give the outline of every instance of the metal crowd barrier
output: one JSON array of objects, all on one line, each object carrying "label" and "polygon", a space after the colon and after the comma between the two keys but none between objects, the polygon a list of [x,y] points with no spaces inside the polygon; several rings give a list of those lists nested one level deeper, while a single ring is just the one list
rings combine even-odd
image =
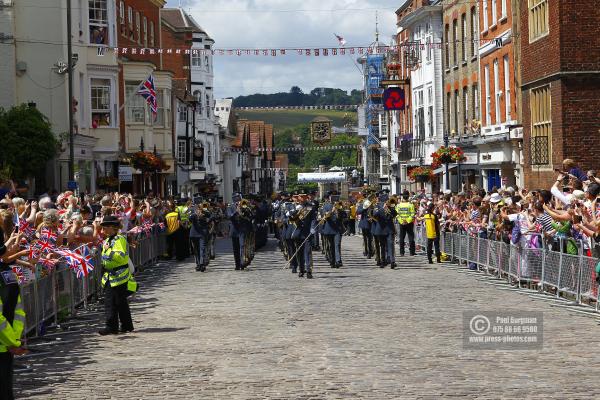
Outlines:
[{"label": "metal crowd barrier", "polygon": [[[535,286],[541,292],[572,300],[578,304],[594,302],[597,312],[599,308],[599,292],[596,280],[595,268],[599,261],[598,258],[590,257],[585,254],[587,249],[584,242],[577,243],[578,254],[569,254],[565,251],[567,239],[560,239],[557,244],[558,250],[549,248],[539,233],[524,235],[519,244],[508,243],[470,235],[464,232],[455,233],[443,232],[440,239],[440,249],[453,260],[461,264],[476,265],[477,269],[520,286],[526,285]],[[424,228],[421,224],[415,228],[417,244],[425,248],[427,239],[424,233]],[[536,246],[531,245],[533,241],[538,241]]]},{"label": "metal crowd barrier", "polygon": [[[101,295],[101,278],[102,272],[100,251],[94,255],[94,269],[88,276],[78,279],[75,273],[65,265],[59,264],[56,269],[46,276],[40,277],[40,270],[38,265],[35,278],[21,287],[21,298],[26,314],[25,335],[32,337],[40,336],[44,334],[46,324],[55,323],[67,317],[76,315],[78,308],[82,306],[87,307],[89,301]],[[166,237],[163,233],[155,232],[148,236],[145,236],[138,240],[136,246],[129,245],[129,256],[136,270],[157,262],[158,258],[165,253],[166,245]]]}]

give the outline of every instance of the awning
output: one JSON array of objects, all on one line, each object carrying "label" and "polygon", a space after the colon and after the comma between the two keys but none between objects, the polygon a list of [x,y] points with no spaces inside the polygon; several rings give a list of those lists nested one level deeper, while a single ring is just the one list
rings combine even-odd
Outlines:
[{"label": "awning", "polygon": [[[433,171],[434,175],[441,174],[439,173],[444,173],[445,171],[446,166],[445,165],[443,166],[438,168]],[[457,164],[449,164],[448,167],[449,170],[451,170],[457,167]]]}]

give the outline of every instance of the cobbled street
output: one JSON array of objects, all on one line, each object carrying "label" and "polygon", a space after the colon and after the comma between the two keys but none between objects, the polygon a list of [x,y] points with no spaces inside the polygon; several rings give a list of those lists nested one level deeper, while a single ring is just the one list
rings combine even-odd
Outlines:
[{"label": "cobbled street", "polygon": [[[315,278],[311,281],[291,275],[273,241],[259,251],[248,271],[234,271],[229,241],[219,241],[217,257],[205,273],[195,272],[192,263],[162,263],[142,273],[142,290],[133,301],[132,310],[136,331],[126,335],[99,337],[95,331],[101,326],[102,308],[89,311],[65,324],[73,333],[50,336],[58,340],[32,343],[33,355],[16,363],[32,367],[30,373],[17,372],[17,398],[46,399],[406,399],[471,398],[590,398],[600,394],[600,385],[595,367],[600,363],[600,336],[596,319],[510,289],[455,265],[428,265],[423,256],[400,258],[398,270],[380,269],[363,257],[360,236],[343,239],[343,269],[330,269],[320,252],[316,254]],[[515,309],[544,312],[544,347],[542,351],[463,350],[462,341],[462,312],[466,310],[489,311]]]}]

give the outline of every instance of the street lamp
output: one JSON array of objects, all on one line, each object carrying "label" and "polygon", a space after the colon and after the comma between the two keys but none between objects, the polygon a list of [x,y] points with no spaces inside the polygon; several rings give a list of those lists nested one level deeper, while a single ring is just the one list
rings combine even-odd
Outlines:
[{"label": "street lamp", "polygon": [[[450,185],[449,179],[450,181],[449,172],[449,166],[447,162],[445,165],[445,189],[449,189],[449,183]],[[449,137],[447,133],[444,133],[443,139],[444,141],[444,145],[447,149],[449,146]]]}]

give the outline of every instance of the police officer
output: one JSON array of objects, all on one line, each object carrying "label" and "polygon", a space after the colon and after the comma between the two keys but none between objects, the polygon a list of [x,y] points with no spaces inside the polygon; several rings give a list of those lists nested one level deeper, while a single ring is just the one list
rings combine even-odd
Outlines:
[{"label": "police officer", "polygon": [[3,261],[16,254],[19,249],[18,244],[20,240],[16,234],[7,240],[15,245],[8,244],[8,249],[4,241],[4,233],[0,227],[0,304],[2,311],[0,314],[0,399],[13,399],[13,367],[14,355],[21,355],[26,353],[26,349],[22,348],[21,337],[24,330],[25,320],[25,314],[19,292],[19,287],[17,279],[8,262]]},{"label": "police officer", "polygon": [[242,200],[241,193],[237,193],[232,196],[232,202],[227,209],[227,217],[231,223],[230,234],[232,241],[235,265],[235,270],[242,270],[247,266],[245,257],[246,253],[246,235],[250,229],[246,218],[242,216],[240,204]]},{"label": "police officer", "polygon": [[414,256],[416,251],[415,249],[414,226],[414,221],[416,213],[414,206],[409,200],[410,194],[406,189],[402,194],[402,199],[396,206],[397,219],[399,226],[399,238],[400,256],[404,256],[405,252],[405,241],[406,235],[408,235],[410,256]]},{"label": "police officer", "polygon": [[176,211],[179,217],[181,233],[181,239],[183,243],[183,252],[182,257],[187,258],[190,254],[190,229],[191,225],[189,217],[190,219],[189,198],[182,198],[177,204]]},{"label": "police officer", "polygon": [[191,226],[190,233],[190,240],[192,241],[196,263],[196,271],[204,272],[209,264],[209,242],[211,233],[210,232],[212,222],[212,216],[207,203],[204,202],[193,207],[191,216],[190,217]]},{"label": "police officer", "polygon": [[132,319],[127,298],[129,294],[133,293],[137,291],[137,284],[134,280],[128,265],[129,259],[127,251],[127,239],[123,236],[119,235],[121,224],[119,220],[116,216],[105,216],[101,223],[103,235],[107,238],[103,241],[101,257],[102,259],[103,274],[101,283],[104,288],[104,297],[105,307],[106,327],[98,332],[102,335],[115,334],[119,333],[119,320],[121,324],[121,332],[130,332],[134,330]]}]

